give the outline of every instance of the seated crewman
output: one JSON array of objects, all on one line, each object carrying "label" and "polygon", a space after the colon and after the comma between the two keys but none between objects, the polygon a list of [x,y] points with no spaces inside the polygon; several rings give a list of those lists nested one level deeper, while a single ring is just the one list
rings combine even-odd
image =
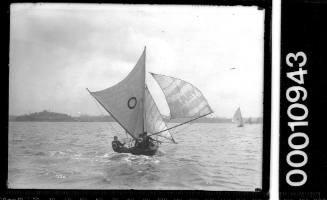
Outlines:
[{"label": "seated crewman", "polygon": [[154,140],[149,136],[148,137],[147,132],[144,132],[142,136],[143,138],[143,143],[145,144],[143,144],[145,148],[147,148],[151,145],[152,145]]},{"label": "seated crewman", "polygon": [[124,148],[125,143],[122,143],[119,141],[117,136],[114,136],[114,140],[112,142],[112,146],[114,150],[117,150],[122,148],[123,146]]}]

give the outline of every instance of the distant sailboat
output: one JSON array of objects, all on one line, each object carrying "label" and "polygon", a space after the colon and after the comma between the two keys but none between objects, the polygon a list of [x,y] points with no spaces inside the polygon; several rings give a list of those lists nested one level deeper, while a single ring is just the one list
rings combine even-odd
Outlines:
[{"label": "distant sailboat", "polygon": [[[134,147],[119,149],[113,147],[114,151],[119,152],[123,152],[135,154],[151,155],[155,154],[160,144],[165,142],[176,143],[169,130],[213,113],[211,108],[199,89],[187,82],[173,77],[151,73],[152,76],[162,90],[164,94],[170,110],[170,114],[169,119],[180,118],[187,118],[191,120],[168,128],[152,96],[145,83],[145,70],[146,48],[143,52],[137,63],[127,77],[117,84],[104,90],[93,92],[89,92],[132,138],[135,142]],[[138,141],[142,141],[144,132],[150,137],[152,141],[149,146],[143,147],[138,146]]]},{"label": "distant sailboat", "polygon": [[240,108],[238,108],[235,113],[232,119],[232,122],[237,123],[238,128],[239,127],[243,127],[244,125],[243,119],[242,117]]}]

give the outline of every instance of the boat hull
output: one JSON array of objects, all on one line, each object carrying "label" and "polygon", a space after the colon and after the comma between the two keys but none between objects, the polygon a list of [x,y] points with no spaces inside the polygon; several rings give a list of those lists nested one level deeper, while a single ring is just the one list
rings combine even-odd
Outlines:
[{"label": "boat hull", "polygon": [[151,145],[151,146],[147,148],[135,147],[136,146],[129,148],[123,147],[116,149],[113,148],[114,151],[118,153],[130,153],[136,155],[144,155],[151,156],[155,155],[159,147],[158,145]]},{"label": "boat hull", "polygon": [[145,148],[147,149],[135,147],[130,148],[130,153],[136,155],[145,155],[150,156],[155,155],[158,149],[158,145],[156,148]]}]

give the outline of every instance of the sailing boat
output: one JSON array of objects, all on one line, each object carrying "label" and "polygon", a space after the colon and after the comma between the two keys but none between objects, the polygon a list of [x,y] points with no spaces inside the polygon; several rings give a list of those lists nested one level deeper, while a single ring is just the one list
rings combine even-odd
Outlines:
[{"label": "sailing boat", "polygon": [[232,122],[237,123],[238,127],[243,127],[244,125],[243,119],[241,113],[240,107],[239,106],[235,113],[232,119]]},{"label": "sailing boat", "polygon": [[[113,148],[115,152],[122,153],[130,153],[138,155],[154,155],[158,149],[161,143],[176,143],[172,135],[169,130],[213,113],[211,108],[199,89],[187,82],[176,78],[160,74],[150,73],[160,87],[164,94],[170,110],[170,114],[169,119],[180,118],[188,118],[189,120],[183,123],[168,128],[145,82],[146,69],[145,65],[146,57],[146,49],[145,47],[143,53],[130,73],[119,83],[103,90],[92,92],[87,89],[89,92],[100,104],[129,135],[135,143],[134,146],[128,148],[124,147],[120,149]],[[142,148],[135,144],[142,139],[145,132],[152,140],[149,146]]]}]

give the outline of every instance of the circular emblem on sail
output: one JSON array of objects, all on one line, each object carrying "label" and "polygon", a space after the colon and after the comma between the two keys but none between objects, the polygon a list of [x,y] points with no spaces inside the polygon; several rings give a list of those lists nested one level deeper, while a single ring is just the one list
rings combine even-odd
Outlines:
[{"label": "circular emblem on sail", "polygon": [[137,101],[136,97],[133,97],[129,98],[129,99],[127,103],[127,105],[130,109],[134,109],[137,103]]}]

